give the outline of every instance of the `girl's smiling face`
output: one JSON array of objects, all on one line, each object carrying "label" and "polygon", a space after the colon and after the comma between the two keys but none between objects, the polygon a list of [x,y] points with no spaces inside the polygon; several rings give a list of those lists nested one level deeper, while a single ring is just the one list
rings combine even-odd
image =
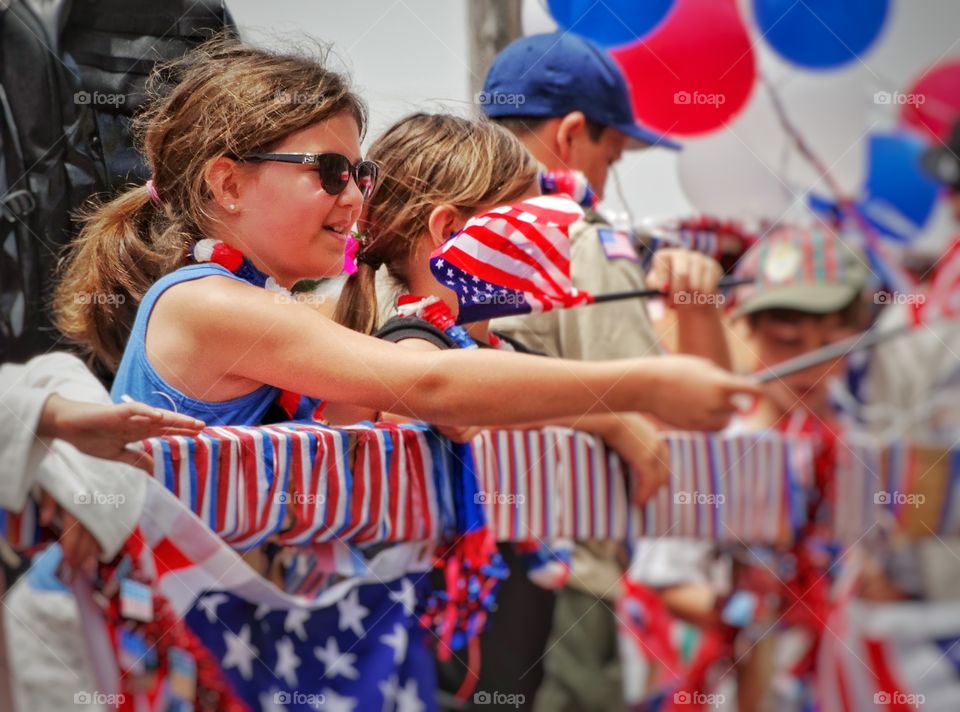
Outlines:
[{"label": "girl's smiling face", "polygon": [[[301,279],[338,275],[342,270],[346,241],[359,216],[364,198],[353,177],[340,194],[332,195],[323,190],[319,174],[312,166],[276,162],[234,163],[235,175],[232,188],[225,181],[222,191],[225,197],[218,196],[218,214],[225,229],[220,238],[238,248],[261,269],[288,288]],[[327,120],[292,134],[270,150],[275,153],[341,153],[354,164],[361,159],[359,128],[352,114],[343,112]]]}]

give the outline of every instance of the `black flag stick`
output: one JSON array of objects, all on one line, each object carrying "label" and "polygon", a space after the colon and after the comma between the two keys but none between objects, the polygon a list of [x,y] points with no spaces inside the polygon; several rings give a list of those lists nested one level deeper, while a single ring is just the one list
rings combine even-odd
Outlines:
[{"label": "black flag stick", "polygon": [[753,380],[764,383],[779,379],[819,364],[866,349],[908,333],[911,329],[911,324],[906,324],[899,327],[885,330],[880,330],[873,328],[839,341],[800,355],[759,371],[752,375]]},{"label": "black flag stick", "polygon": [[[650,298],[668,296],[665,292],[654,289],[646,289],[606,293],[599,295],[593,295],[591,300],[579,303],[569,308],[577,308],[602,303],[635,298]],[[489,314],[474,315],[469,319],[463,319],[462,314],[463,306],[474,306],[464,304],[462,297],[458,294],[458,303],[461,309],[461,314],[456,321],[457,325],[464,325],[483,320],[497,317]],[[734,287],[752,282],[754,277],[730,277],[719,280],[718,289]],[[516,312],[506,315],[513,316]],[[529,312],[522,312],[521,315]]]},{"label": "black flag stick", "polygon": [[[645,298],[666,296],[666,293],[655,289],[649,289],[645,290],[637,290],[617,292],[613,292],[594,296],[591,304],[603,303],[631,298]],[[718,287],[722,289],[741,285],[749,283],[753,281],[753,277],[731,277],[720,280]]]}]

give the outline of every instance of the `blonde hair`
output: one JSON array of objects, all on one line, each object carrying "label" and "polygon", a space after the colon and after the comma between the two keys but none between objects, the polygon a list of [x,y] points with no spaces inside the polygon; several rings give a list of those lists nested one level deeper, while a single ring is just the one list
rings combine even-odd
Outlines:
[{"label": "blonde hair", "polygon": [[213,219],[207,208],[210,195],[203,173],[215,158],[270,150],[289,135],[345,112],[355,118],[362,136],[366,122],[366,107],[350,89],[346,78],[325,68],[321,62],[305,55],[271,52],[220,36],[200,46],[179,60],[158,67],[147,81],[148,108],[135,121],[134,132],[150,170],[160,205],[152,203],[147,186],[137,187],[85,212],[82,230],[65,255],[54,300],[55,321],[60,330],[111,369],[116,369],[142,296],[154,281],[185,263],[192,242],[203,237]]},{"label": "blonde hair", "polygon": [[362,333],[372,334],[377,325],[375,271],[380,264],[386,267],[391,278],[403,286],[408,282],[405,267],[418,239],[429,230],[428,221],[432,209],[442,204],[452,205],[466,217],[484,207],[509,202],[525,194],[536,181],[538,167],[534,158],[511,133],[487,120],[473,120],[446,114],[416,113],[397,122],[375,141],[367,156],[380,165],[380,177],[374,193],[365,205],[360,225],[363,236],[356,272],[348,279],[337,305],[335,320]]}]

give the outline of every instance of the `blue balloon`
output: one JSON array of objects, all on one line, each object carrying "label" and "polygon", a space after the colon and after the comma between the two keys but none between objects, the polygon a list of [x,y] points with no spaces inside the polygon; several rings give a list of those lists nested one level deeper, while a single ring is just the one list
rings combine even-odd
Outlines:
[{"label": "blue balloon", "polygon": [[870,137],[868,174],[862,198],[858,203],[860,210],[870,223],[883,234],[900,241],[908,241],[917,235],[929,219],[942,187],[922,170],[920,159],[928,144],[915,135],[903,131],[890,134],[878,134]]},{"label": "blue balloon", "polygon": [[675,4],[674,0],[547,0],[551,15],[562,28],[587,38],[604,47],[612,47],[632,42],[646,35],[662,22]]},{"label": "blue balloon", "polygon": [[829,69],[851,62],[868,48],[878,36],[889,12],[889,0],[758,0],[754,0],[754,15],[763,37],[775,51],[788,61],[811,69]]}]

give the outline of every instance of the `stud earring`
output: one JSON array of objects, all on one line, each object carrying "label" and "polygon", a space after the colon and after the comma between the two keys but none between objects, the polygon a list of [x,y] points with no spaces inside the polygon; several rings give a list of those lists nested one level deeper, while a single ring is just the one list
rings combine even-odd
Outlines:
[{"label": "stud earring", "polygon": [[228,206],[231,212],[235,212],[237,209],[237,205],[232,203]]}]

